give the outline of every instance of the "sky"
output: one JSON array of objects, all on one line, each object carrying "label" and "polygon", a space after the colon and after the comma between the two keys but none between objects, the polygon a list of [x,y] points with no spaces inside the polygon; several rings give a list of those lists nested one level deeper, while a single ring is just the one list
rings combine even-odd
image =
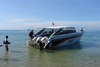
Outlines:
[{"label": "sky", "polygon": [[23,30],[36,28],[43,27],[52,26],[52,22],[54,22],[56,26],[63,26],[61,25],[69,26],[73,26],[79,28],[84,27],[86,29],[98,29],[99,31],[100,27],[100,0],[0,0],[0,30]]}]

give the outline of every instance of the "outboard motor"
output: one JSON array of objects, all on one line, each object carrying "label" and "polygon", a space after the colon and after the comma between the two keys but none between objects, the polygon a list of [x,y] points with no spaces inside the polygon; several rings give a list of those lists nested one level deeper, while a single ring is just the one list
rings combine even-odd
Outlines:
[{"label": "outboard motor", "polygon": [[30,46],[35,46],[39,47],[42,42],[42,44],[43,48],[47,48],[46,47],[49,42],[49,39],[46,37],[35,37],[31,40],[28,41],[30,42],[28,42]]}]

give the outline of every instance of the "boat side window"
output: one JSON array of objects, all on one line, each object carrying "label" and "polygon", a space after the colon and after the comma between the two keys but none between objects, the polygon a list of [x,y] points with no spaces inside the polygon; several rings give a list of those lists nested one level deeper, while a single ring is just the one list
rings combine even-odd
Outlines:
[{"label": "boat side window", "polygon": [[61,31],[55,34],[55,35],[66,34],[71,33],[75,33],[77,31],[75,30],[61,30]]},{"label": "boat side window", "polygon": [[67,30],[68,33],[75,33],[77,31],[75,30]]}]

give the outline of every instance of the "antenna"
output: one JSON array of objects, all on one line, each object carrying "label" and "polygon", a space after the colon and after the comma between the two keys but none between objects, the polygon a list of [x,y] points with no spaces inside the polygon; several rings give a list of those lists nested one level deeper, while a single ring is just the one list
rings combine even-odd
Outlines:
[{"label": "antenna", "polygon": [[52,20],[52,26],[55,26],[54,22]]}]

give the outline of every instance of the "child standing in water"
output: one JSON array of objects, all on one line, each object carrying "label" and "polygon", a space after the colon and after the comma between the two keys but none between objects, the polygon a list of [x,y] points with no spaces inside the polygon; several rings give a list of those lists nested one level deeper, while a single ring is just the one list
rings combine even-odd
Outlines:
[{"label": "child standing in water", "polygon": [[5,36],[5,41],[4,39],[3,43],[5,46],[7,52],[9,50],[8,46],[10,43],[8,40],[8,36]]}]

